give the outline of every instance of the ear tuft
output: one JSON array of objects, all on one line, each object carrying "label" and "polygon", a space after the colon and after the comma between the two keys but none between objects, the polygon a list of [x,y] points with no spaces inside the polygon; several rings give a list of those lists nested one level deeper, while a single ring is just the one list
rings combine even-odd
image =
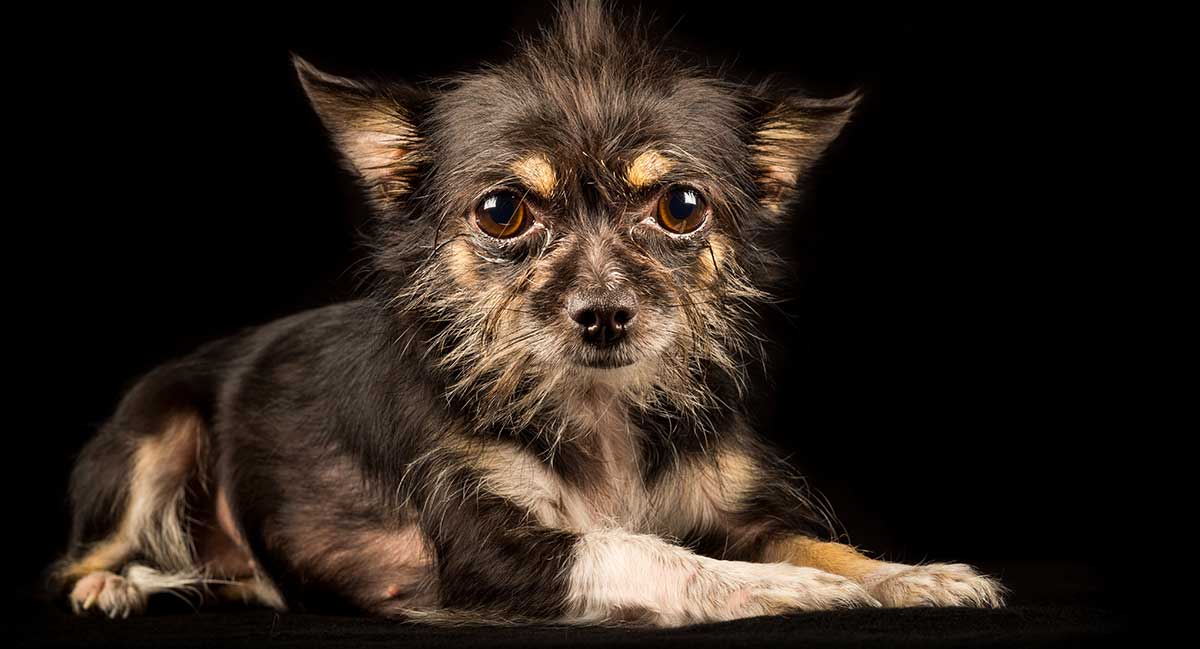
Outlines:
[{"label": "ear tuft", "polygon": [[756,125],[752,147],[758,174],[758,182],[763,192],[763,204],[774,211],[780,211],[789,200],[794,197],[800,180],[838,135],[862,97],[856,92],[830,99],[818,99],[803,97],[789,97],[766,112]]},{"label": "ear tuft", "polygon": [[293,55],[292,60],[303,89],[341,154],[367,186],[373,198],[401,198],[410,191],[420,154],[421,144],[412,114],[415,95],[411,90],[368,83],[325,73],[299,56]]}]

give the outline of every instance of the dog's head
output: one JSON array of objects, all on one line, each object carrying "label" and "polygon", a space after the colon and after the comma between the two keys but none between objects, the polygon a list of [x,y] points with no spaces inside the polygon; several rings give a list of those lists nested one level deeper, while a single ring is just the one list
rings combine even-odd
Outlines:
[{"label": "dog's head", "polygon": [[716,372],[736,383],[753,326],[746,318],[765,296],[765,279],[775,258],[772,239],[803,174],[845,123],[854,99],[812,100],[761,85],[736,84],[667,56],[636,31],[612,19],[597,1],[567,4],[555,29],[539,42],[525,44],[511,62],[457,78],[434,89],[354,81],[327,75],[297,60],[301,81],[345,159],[363,182],[379,218],[377,264],[395,306],[420,316],[434,334],[428,342],[458,390],[472,393],[485,408],[504,403],[503,411],[527,413],[545,404],[556,389],[582,395],[609,385],[609,393],[636,394],[643,405],[685,408],[705,402],[704,377]]}]

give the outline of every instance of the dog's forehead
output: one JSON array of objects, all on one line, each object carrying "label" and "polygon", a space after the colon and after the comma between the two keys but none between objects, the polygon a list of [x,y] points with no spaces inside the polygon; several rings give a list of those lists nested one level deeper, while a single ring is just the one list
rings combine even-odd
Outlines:
[{"label": "dog's forehead", "polygon": [[466,78],[449,93],[442,106],[443,152],[456,159],[458,168],[485,176],[513,175],[534,190],[551,189],[555,183],[570,177],[594,182],[619,181],[634,189],[650,184],[673,167],[691,164],[705,165],[705,153],[718,149],[714,143],[736,140],[738,107],[735,98],[713,81],[665,71],[655,74],[600,67],[575,71],[566,66],[530,67],[512,64]]}]

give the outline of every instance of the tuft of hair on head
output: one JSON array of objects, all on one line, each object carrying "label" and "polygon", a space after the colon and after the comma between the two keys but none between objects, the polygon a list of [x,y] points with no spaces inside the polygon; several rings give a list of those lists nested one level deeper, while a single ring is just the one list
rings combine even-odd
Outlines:
[{"label": "tuft of hair on head", "polygon": [[[636,70],[651,64],[653,58],[660,64],[674,64],[661,56],[651,56],[662,53],[653,46],[646,26],[641,23],[639,12],[625,14],[604,0],[566,0],[558,4],[554,19],[540,31],[540,38],[524,39],[517,57],[524,58],[526,65],[535,68],[589,70],[615,65],[619,68]],[[662,74],[664,68],[658,67],[653,71]],[[646,76],[655,76],[648,68]]]},{"label": "tuft of hair on head", "polygon": [[556,32],[559,42],[566,47],[577,52],[589,52],[605,47],[614,42],[617,29],[612,8],[601,0],[566,0],[559,5]]}]

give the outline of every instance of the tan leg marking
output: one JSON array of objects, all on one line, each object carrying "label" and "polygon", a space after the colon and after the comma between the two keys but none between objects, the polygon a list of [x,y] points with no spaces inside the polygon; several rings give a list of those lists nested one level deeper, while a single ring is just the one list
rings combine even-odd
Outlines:
[{"label": "tan leg marking", "polygon": [[94,545],[82,558],[65,566],[58,573],[64,581],[71,582],[93,573],[117,567],[132,553],[132,548],[126,538],[117,535]]},{"label": "tan leg marking", "polygon": [[815,568],[854,579],[860,580],[887,563],[868,558],[849,545],[818,541],[805,537],[793,537],[770,544],[764,553],[763,562],[787,562],[796,565]]}]

